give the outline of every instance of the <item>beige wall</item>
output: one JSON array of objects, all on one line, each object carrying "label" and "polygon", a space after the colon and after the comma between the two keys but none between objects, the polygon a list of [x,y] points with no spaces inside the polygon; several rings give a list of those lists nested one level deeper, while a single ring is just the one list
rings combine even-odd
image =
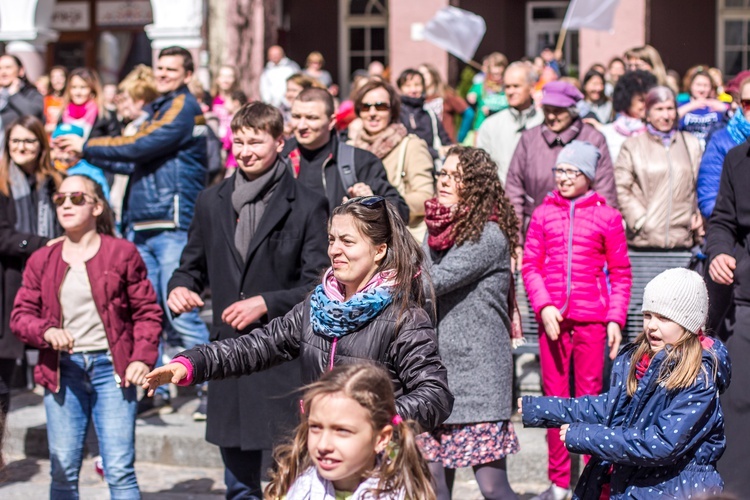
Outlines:
[{"label": "beige wall", "polygon": [[389,43],[391,75],[394,83],[401,71],[410,67],[415,68],[423,62],[430,62],[436,66],[445,79],[447,75],[448,65],[448,56],[445,51],[425,41],[413,41],[411,37],[412,31],[412,24],[417,23],[424,24],[431,19],[438,10],[449,5],[448,0],[421,0],[417,1],[395,1],[389,2]]},{"label": "beige wall", "polygon": [[646,44],[646,0],[625,0],[620,2],[615,17],[614,27],[612,33],[601,31],[581,30],[579,38],[580,66],[582,75],[593,63],[601,63],[606,65],[613,56],[622,56],[624,51],[632,47]]}]

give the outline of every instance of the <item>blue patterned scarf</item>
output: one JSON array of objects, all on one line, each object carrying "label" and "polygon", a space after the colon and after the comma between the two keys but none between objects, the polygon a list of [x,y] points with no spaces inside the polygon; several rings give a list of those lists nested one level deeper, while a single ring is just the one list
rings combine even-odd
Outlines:
[{"label": "blue patterned scarf", "polygon": [[737,109],[727,125],[727,129],[733,141],[738,145],[744,143],[750,135],[750,123],[745,117],[741,109]]},{"label": "blue patterned scarf", "polygon": [[330,268],[326,274],[321,284],[316,287],[311,296],[311,324],[314,332],[334,339],[339,338],[356,331],[362,328],[381,313],[392,301],[392,290],[394,283],[385,276],[377,275],[362,289],[346,301],[337,293],[330,292],[336,289],[330,285],[335,279]]}]

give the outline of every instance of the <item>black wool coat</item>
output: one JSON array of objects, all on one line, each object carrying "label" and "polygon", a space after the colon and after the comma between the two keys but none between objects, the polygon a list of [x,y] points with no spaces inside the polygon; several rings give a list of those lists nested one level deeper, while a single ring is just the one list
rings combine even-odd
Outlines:
[{"label": "black wool coat", "polygon": [[[0,193],[0,295],[0,321],[0,359],[18,359],[22,357],[24,352],[24,345],[10,330],[10,316],[16,295],[21,286],[23,268],[27,259],[32,253],[46,244],[48,239],[34,234],[18,232],[15,228],[16,220],[15,204],[13,198]],[[48,192],[53,192],[55,188],[53,183],[49,180]]]},{"label": "black wool coat", "polygon": [[[328,204],[325,198],[296,183],[290,171],[286,169],[271,198],[249,247],[247,259],[243,258],[235,248],[234,235],[238,216],[231,203],[235,180],[233,176],[205,190],[198,196],[194,218],[189,229],[188,242],[182,254],[180,265],[169,282],[169,290],[182,286],[199,293],[210,284],[212,293],[213,321],[211,340],[236,339],[288,312],[316,285],[322,272],[329,264],[327,256],[327,228]],[[297,424],[299,394],[294,391],[301,386],[299,363],[290,363],[262,373],[209,382],[206,440],[221,447],[237,447],[247,450],[270,449]],[[233,303],[259,295],[264,298],[269,312],[262,319],[239,332],[221,321],[222,312]]]}]

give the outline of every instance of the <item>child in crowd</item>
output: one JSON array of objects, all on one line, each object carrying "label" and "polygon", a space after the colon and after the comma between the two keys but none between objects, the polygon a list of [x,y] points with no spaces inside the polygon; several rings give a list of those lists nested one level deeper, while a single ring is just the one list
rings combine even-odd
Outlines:
[{"label": "child in crowd", "polygon": [[[533,213],[527,233],[522,272],[529,299],[539,321],[539,338],[543,393],[547,396],[570,397],[570,373],[572,360],[576,396],[600,393],[602,389],[605,345],[609,347],[609,358],[615,359],[621,340],[621,329],[625,324],[632,280],[622,216],[617,210],[606,205],[605,198],[590,189],[600,152],[589,142],[573,141],[560,151],[553,171],[557,187]],[[554,430],[549,430],[547,439],[549,455],[548,470],[551,487],[542,498],[561,499],[570,495],[570,457]]]},{"label": "child in crowd", "polygon": [[[425,84],[423,75],[419,71],[410,68],[403,71],[397,81],[401,101],[400,120],[410,133],[424,140],[434,161],[445,157],[444,146],[449,146],[452,142],[442,126],[441,122],[432,110],[425,108]],[[440,167],[438,162],[435,167]]]},{"label": "child in crowd", "polygon": [[724,484],[714,466],[724,451],[726,442],[719,396],[730,384],[731,367],[726,348],[720,341],[703,335],[708,309],[707,287],[700,275],[687,269],[677,268],[662,272],[645,287],[643,299],[644,330],[615,360],[608,393],[572,399],[525,396],[518,406],[526,426],[560,428],[558,440],[571,452],[592,455],[576,487],[575,498],[599,499],[602,492],[610,494],[610,498],[693,498],[720,493]]},{"label": "child in crowd", "polygon": [[[231,127],[227,127],[226,131],[222,139],[222,147],[225,151],[226,156],[225,165],[226,170],[225,177],[231,176],[237,167],[237,162],[232,152],[233,135]],[[234,90],[226,98],[223,103],[223,110],[232,118],[240,108],[246,104],[248,100],[246,94],[240,90]]]},{"label": "child in crowd", "polygon": [[109,184],[102,169],[93,165],[82,159],[81,154],[69,150],[65,150],[55,139],[68,135],[74,135],[80,137],[84,137],[85,131],[80,127],[76,125],[66,124],[60,124],[55,130],[51,136],[52,142],[51,158],[56,170],[64,172],[68,175],[74,175],[79,174],[88,176],[99,184],[102,188],[106,200],[109,201],[110,189]]},{"label": "child in crowd", "polygon": [[397,414],[392,384],[388,375],[382,368],[369,364],[356,364],[336,368],[308,387],[300,404],[301,422],[292,441],[276,448],[275,455],[277,466],[265,491],[266,498],[292,500],[312,499],[329,500],[344,498],[353,500],[372,499],[394,500],[399,499],[423,500],[435,498],[428,469],[416,444],[414,429]]},{"label": "child in crowd", "polygon": [[470,89],[466,97],[467,102],[476,109],[476,113],[472,130],[476,131],[487,117],[508,107],[508,102],[503,87],[503,74],[508,65],[508,59],[503,53],[495,52],[487,56],[483,61],[483,66],[487,68],[484,80],[480,83],[475,83]]},{"label": "child in crowd", "polygon": [[65,92],[61,123],[75,125],[82,129],[84,139],[106,136],[119,136],[120,130],[115,114],[106,109],[101,85],[98,75],[93,71],[86,68],[77,68],[71,72]]}]

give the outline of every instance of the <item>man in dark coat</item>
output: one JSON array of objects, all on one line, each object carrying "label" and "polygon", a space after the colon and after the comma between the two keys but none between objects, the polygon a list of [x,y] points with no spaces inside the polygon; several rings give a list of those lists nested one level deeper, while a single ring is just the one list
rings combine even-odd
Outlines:
[{"label": "man in dark coat", "polygon": [[[278,155],[283,147],[283,118],[277,109],[265,103],[255,102],[244,106],[232,120],[233,150],[239,167],[236,174],[200,194],[179,267],[170,280],[168,304],[173,313],[179,314],[204,305],[199,295],[209,283],[212,291],[213,313],[211,340],[236,338],[288,312],[315,286],[321,272],[327,265],[327,200],[296,182],[286,161]],[[292,430],[296,422],[298,394],[293,393],[300,385],[299,363],[295,361],[251,376],[209,382],[206,440],[221,447],[228,498],[261,498],[261,450],[271,450],[277,439]]]},{"label": "man in dark coat", "polygon": [[719,189],[714,209],[708,225],[706,240],[706,252],[710,259],[709,276],[716,284],[733,286],[734,317],[730,319],[730,328],[718,330],[719,335],[725,343],[732,361],[732,383],[721,398],[727,444],[725,452],[718,463],[718,470],[725,482],[725,490],[743,498],[750,489],[750,441],[747,426],[750,417],[750,328],[750,198],[745,194],[750,192],[750,143],[746,142],[728,151],[724,160]]},{"label": "man in dark coat", "polygon": [[[286,144],[283,153],[289,159],[298,182],[314,191],[324,195],[328,198],[330,211],[341,204],[345,198],[376,195],[384,197],[396,207],[405,222],[409,220],[409,207],[396,189],[389,183],[385,169],[380,159],[368,151],[342,144],[334,131],[336,123],[333,98],[325,89],[310,88],[302,91],[292,103],[291,122],[295,137]],[[342,178],[342,169],[350,168],[353,175],[346,179]],[[345,159],[348,152],[350,158]]]}]

